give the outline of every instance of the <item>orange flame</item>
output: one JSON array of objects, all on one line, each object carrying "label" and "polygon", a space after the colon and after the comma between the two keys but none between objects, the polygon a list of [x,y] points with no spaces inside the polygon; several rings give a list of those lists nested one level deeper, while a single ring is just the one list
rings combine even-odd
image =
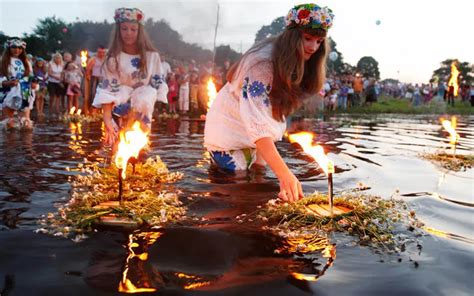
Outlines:
[{"label": "orange flame", "polygon": [[312,145],[314,135],[309,132],[300,132],[296,134],[291,134],[288,136],[290,143],[298,143],[303,149],[305,153],[309,154],[312,158],[316,160],[319,165],[324,171],[327,175],[330,173],[334,173],[334,163],[325,155],[323,147],[319,145]]},{"label": "orange flame", "polygon": [[81,53],[81,65],[84,69],[87,65],[87,61],[88,51],[86,50],[82,50]]},{"label": "orange flame", "polygon": [[140,124],[137,120],[133,125],[131,130],[124,132],[125,131],[120,132],[120,141],[118,145],[118,150],[115,159],[115,163],[118,169],[122,169],[122,178],[125,179],[126,177],[126,169],[129,158],[133,157],[137,157],[141,149],[147,145],[148,141],[147,134],[140,128]]},{"label": "orange flame", "polygon": [[209,111],[217,94],[216,87],[212,79],[211,77],[207,83],[207,92],[208,96],[207,109]]},{"label": "orange flame", "polygon": [[458,94],[459,87],[458,82],[458,77],[460,73],[456,66],[456,62],[454,60],[451,65],[451,77],[448,83],[448,86],[453,85],[454,87],[454,96],[457,96]]},{"label": "orange flame", "polygon": [[454,115],[451,119],[451,121],[441,118],[441,121],[444,128],[449,132],[450,136],[450,144],[454,145],[455,144],[456,144],[460,137],[455,130],[457,125],[457,119]]},{"label": "orange flame", "polygon": [[76,109],[74,106],[72,107],[71,108],[69,112],[70,115],[74,114],[74,113]]},{"label": "orange flame", "polygon": [[80,110],[82,109],[78,109],[76,113],[78,115],[80,115],[82,111]]}]

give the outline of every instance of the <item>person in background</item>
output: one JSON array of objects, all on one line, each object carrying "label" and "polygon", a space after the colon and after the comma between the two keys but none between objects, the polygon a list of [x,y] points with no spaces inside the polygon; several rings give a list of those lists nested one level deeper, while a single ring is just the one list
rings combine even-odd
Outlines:
[{"label": "person in background", "polygon": [[32,68],[27,58],[26,49],[26,42],[18,38],[11,38],[6,41],[4,45],[5,50],[2,55],[0,66],[0,84],[1,88],[0,97],[0,103],[5,115],[8,117],[7,126],[11,128],[16,126],[14,116],[16,112],[20,117],[20,126],[27,128],[32,128],[33,124],[30,118],[30,112],[33,107],[35,96],[35,90],[37,86],[37,80],[32,80],[33,76]]},{"label": "person in background", "polygon": [[44,116],[44,101],[46,94],[47,89],[47,85],[46,81],[48,72],[46,63],[44,59],[40,57],[37,57],[33,67],[33,72],[34,76],[38,81],[39,87],[36,91],[36,96],[35,103],[38,116]]},{"label": "person in background", "polygon": [[62,97],[64,92],[63,87],[62,80],[63,76],[62,75],[64,67],[62,56],[59,52],[53,55],[53,60],[49,62],[48,71],[48,83],[47,87],[50,99],[49,104],[49,111],[50,115],[53,114],[58,114],[60,111],[60,100]]},{"label": "person in background", "polygon": [[90,98],[94,98],[96,93],[97,86],[101,78],[101,71],[106,55],[107,50],[104,46],[100,45],[97,49],[96,55],[88,60],[85,72],[85,77],[88,83],[89,87],[87,97],[84,101],[84,109],[89,109],[91,102]]},{"label": "person in background", "polygon": [[69,112],[73,106],[77,111],[79,108],[79,96],[81,95],[81,91],[82,73],[78,66],[73,62],[68,62],[65,67],[64,76],[64,81],[67,83],[68,87],[66,92],[67,96],[67,112]]},{"label": "person in background", "polygon": [[184,66],[180,66],[179,69],[179,73],[178,82],[179,86],[178,101],[180,113],[187,113],[189,110],[189,91],[190,93],[189,84],[189,78],[190,80],[189,74],[185,68]]},{"label": "person in background", "polygon": [[168,76],[169,77],[167,82],[168,84],[168,99],[169,111],[172,115],[177,113],[178,91],[179,86],[176,79],[176,75],[175,74],[171,72]]}]

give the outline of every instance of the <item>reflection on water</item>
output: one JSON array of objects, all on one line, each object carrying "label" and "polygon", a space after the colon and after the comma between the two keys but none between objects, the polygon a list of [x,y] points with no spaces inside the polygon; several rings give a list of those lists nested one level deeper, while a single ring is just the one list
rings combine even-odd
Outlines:
[{"label": "reflection on water", "polygon": [[[417,270],[417,274],[404,267],[373,265],[380,260],[341,236],[331,238],[310,236],[284,239],[248,225],[239,224],[234,217],[252,211],[277,195],[278,189],[277,179],[271,171],[257,172],[243,176],[230,176],[209,167],[209,154],[202,148],[204,121],[167,119],[154,123],[150,137],[152,154],[158,154],[172,171],[182,171],[185,176],[176,186],[182,191],[181,198],[189,207],[189,214],[196,217],[196,224],[124,234],[118,233],[112,240],[105,231],[92,236],[85,243],[93,254],[103,249],[108,255],[90,255],[88,266],[71,255],[82,250],[81,244],[60,248],[56,254],[64,256],[63,264],[74,265],[80,272],[73,274],[85,274],[85,281],[78,284],[84,291],[133,293],[146,292],[166,293],[174,289],[208,291],[233,291],[238,295],[246,294],[249,290],[274,295],[298,295],[307,289],[323,294],[347,294],[362,282],[349,274],[353,270],[364,270],[363,279],[369,283],[358,290],[361,294],[376,295],[389,289],[397,291],[396,280],[375,290],[373,278],[402,278],[409,292],[425,280],[445,287],[457,282],[454,290],[469,293],[461,287],[472,286],[467,266],[474,260],[463,249],[472,249],[474,238],[472,221],[474,200],[472,171],[449,172],[419,157],[419,153],[450,149],[448,137],[437,117],[327,118],[323,121],[297,121],[292,128],[316,132],[315,141],[322,145],[335,163],[334,191],[354,188],[359,181],[372,188],[370,192],[388,198],[397,192],[415,208],[417,215],[426,225],[426,232],[432,234],[425,239],[425,243],[434,245],[425,247],[416,260],[432,268]],[[33,260],[36,254],[46,253],[60,243],[57,239],[33,234],[37,219],[55,210],[55,204],[67,202],[70,188],[69,177],[81,172],[77,168],[85,159],[103,162],[110,161],[110,153],[102,148],[103,126],[99,123],[67,124],[46,119],[29,132],[0,132],[0,243],[7,235],[12,241],[26,236],[23,250],[20,239],[13,255],[3,257],[0,246],[0,277],[13,273],[24,273],[22,262]],[[312,159],[286,141],[277,144],[279,149],[291,169],[301,181],[305,192],[327,191],[327,183],[324,173]],[[18,283],[14,291],[20,295],[27,295],[30,285],[44,294],[59,282],[56,278],[64,276],[59,266],[45,274],[40,270],[49,264],[47,259],[37,259],[44,263],[33,266],[43,278],[29,280],[29,287]],[[455,150],[460,154],[474,153],[474,117],[459,117],[458,130],[461,138]],[[427,269],[437,269],[439,274],[457,275],[455,279],[432,274]],[[449,255],[449,261],[436,262],[429,258]],[[441,238],[432,243],[431,237]],[[65,284],[73,285],[70,279]]]}]

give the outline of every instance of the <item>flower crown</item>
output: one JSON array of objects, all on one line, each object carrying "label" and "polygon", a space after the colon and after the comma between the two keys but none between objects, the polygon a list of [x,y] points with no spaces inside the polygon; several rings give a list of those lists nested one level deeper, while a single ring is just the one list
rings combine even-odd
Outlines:
[{"label": "flower crown", "polygon": [[18,38],[8,39],[4,44],[4,47],[5,49],[13,47],[20,47],[24,49],[26,48],[26,42]]},{"label": "flower crown", "polygon": [[298,26],[306,28],[321,29],[327,31],[333,24],[334,15],[332,12],[332,10],[326,7],[321,7],[312,3],[297,5],[289,11],[285,19],[286,27],[289,28],[294,26]]},{"label": "flower crown", "polygon": [[134,8],[119,8],[115,10],[115,12],[114,19],[116,23],[130,22],[134,22],[138,23],[143,24],[144,18],[144,14],[140,9]]}]

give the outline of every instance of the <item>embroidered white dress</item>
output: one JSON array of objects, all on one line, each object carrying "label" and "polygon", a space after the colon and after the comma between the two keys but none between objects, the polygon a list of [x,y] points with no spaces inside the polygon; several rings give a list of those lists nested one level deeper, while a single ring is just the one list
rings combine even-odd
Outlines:
[{"label": "embroidered white dress", "polygon": [[[28,77],[24,76],[25,70],[25,66],[21,60],[17,58],[11,57],[10,64],[8,68],[8,76],[0,76],[0,87],[4,81],[13,80],[19,80],[19,82],[16,86],[8,88],[2,88],[2,91],[0,93],[0,109],[7,107],[14,110],[22,111],[26,108],[32,109],[34,104],[35,96],[35,91],[31,89],[31,84]],[[30,68],[30,76],[34,75],[33,74],[30,64],[26,65]]]},{"label": "embroidered white dress", "polygon": [[140,72],[140,55],[131,55],[121,52],[117,58],[118,66],[113,58],[106,61],[102,70],[102,79],[98,87],[93,103],[94,107],[101,108],[103,104],[114,103],[114,114],[121,116],[128,112],[130,107],[144,116],[144,122],[150,125],[154,106],[156,100],[167,103],[167,97],[168,88],[163,75],[160,57],[157,52],[146,52],[147,64],[147,73]]},{"label": "embroidered white dress", "polygon": [[[273,77],[273,68],[271,60],[272,45],[268,45],[249,55],[240,63],[232,81],[228,82],[218,93],[206,117],[204,137],[204,146],[210,151],[214,161],[220,166],[217,158],[224,157],[224,161],[232,165],[226,168],[236,170],[249,168],[255,162],[256,152],[255,142],[261,138],[268,137],[275,141],[280,141],[286,129],[286,122],[277,121],[272,116],[272,109],[269,98]],[[235,153],[246,149],[246,153]]]}]

